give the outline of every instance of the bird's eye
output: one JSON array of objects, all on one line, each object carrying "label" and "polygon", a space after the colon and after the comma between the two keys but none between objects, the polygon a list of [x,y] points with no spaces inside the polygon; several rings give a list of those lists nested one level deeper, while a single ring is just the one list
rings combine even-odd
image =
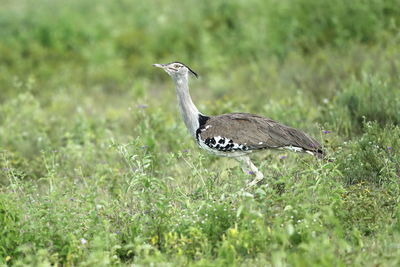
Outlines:
[{"label": "bird's eye", "polygon": [[179,69],[181,66],[182,65],[176,64],[175,63],[174,68],[175,68]]}]

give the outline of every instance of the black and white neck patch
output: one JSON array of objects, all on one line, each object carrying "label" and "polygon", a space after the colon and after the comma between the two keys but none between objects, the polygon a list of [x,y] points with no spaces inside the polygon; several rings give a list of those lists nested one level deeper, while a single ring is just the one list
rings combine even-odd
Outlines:
[{"label": "black and white neck patch", "polygon": [[199,141],[199,137],[200,133],[206,129],[206,124],[209,119],[209,118],[210,117],[199,114],[199,118],[198,119],[199,123],[199,127],[196,131],[196,140]]}]

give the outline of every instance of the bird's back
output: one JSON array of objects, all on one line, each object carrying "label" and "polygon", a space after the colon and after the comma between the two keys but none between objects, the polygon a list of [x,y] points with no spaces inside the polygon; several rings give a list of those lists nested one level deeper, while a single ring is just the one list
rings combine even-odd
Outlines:
[{"label": "bird's back", "polygon": [[274,149],[285,148],[300,152],[309,152],[319,157],[323,156],[322,146],[317,141],[303,132],[294,128],[286,126],[271,119],[257,115],[245,113],[232,113],[215,116],[206,117],[201,121],[197,136],[198,142],[204,142],[204,144],[214,150],[227,152],[246,151],[250,151],[264,149]]}]

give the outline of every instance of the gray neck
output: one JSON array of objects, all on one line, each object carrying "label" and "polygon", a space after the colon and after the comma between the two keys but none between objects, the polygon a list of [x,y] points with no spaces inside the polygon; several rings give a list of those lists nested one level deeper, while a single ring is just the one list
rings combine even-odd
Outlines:
[{"label": "gray neck", "polygon": [[186,75],[179,77],[174,78],[175,83],[176,87],[176,91],[178,102],[180,112],[182,116],[184,122],[187,128],[194,139],[196,139],[196,131],[199,127],[199,114],[202,114],[198,110],[194,104],[192,100],[189,92],[188,81],[188,75]]}]

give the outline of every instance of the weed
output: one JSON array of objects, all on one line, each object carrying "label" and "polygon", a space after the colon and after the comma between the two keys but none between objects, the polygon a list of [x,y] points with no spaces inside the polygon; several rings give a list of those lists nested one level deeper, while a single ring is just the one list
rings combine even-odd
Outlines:
[{"label": "weed", "polygon": [[[0,15],[0,265],[17,266],[57,265],[76,266],[287,266],[399,266],[400,218],[399,202],[400,146],[399,112],[400,108],[398,34],[400,15],[397,0],[332,1],[294,0],[133,1],[36,1],[2,1]],[[327,153],[326,160],[317,160],[307,155],[279,151],[262,153],[253,156],[266,177],[264,185],[244,190],[245,181],[250,179],[233,160],[217,158],[199,151],[179,119],[173,85],[167,76],[153,69],[150,64],[174,61],[183,61],[200,73],[200,78],[191,80],[191,92],[201,111],[210,115],[232,112],[258,113],[305,131],[322,142]]]}]

